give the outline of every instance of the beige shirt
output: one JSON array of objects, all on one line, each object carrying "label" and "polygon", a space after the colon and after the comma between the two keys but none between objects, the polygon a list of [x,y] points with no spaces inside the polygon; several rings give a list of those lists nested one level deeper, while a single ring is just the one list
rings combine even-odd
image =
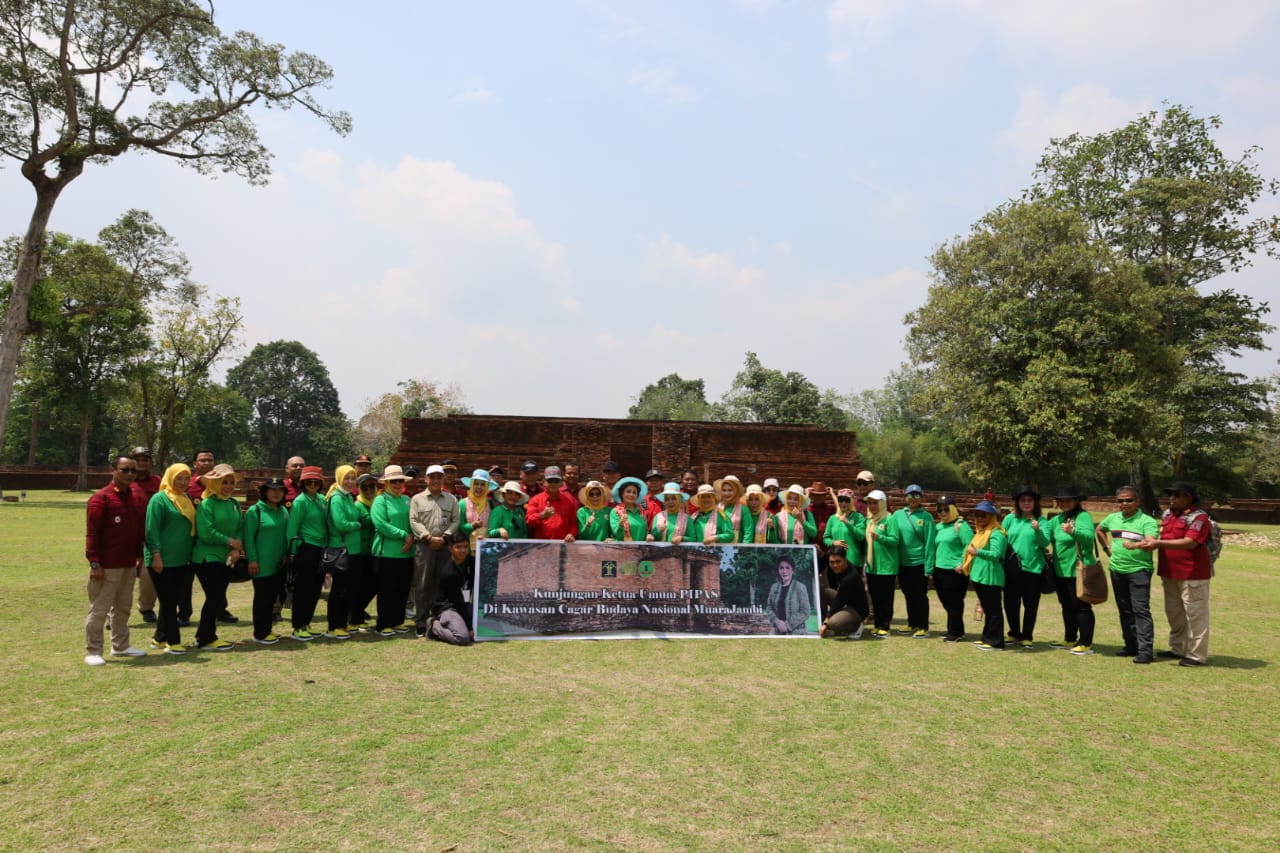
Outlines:
[{"label": "beige shirt", "polygon": [[457,498],[451,494],[442,491],[439,495],[433,495],[428,491],[424,491],[412,497],[410,504],[410,525],[413,535],[419,540],[424,540],[429,537],[451,535],[458,531],[460,521]]}]

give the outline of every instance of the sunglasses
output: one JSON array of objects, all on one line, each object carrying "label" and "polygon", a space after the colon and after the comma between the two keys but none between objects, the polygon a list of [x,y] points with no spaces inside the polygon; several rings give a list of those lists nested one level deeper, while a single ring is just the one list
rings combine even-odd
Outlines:
[{"label": "sunglasses", "polygon": [[864,486],[871,485],[875,482],[872,480],[856,480],[857,485]]},{"label": "sunglasses", "polygon": [[123,473],[132,473],[136,474],[138,469],[135,467],[121,467],[117,469],[117,470]]}]

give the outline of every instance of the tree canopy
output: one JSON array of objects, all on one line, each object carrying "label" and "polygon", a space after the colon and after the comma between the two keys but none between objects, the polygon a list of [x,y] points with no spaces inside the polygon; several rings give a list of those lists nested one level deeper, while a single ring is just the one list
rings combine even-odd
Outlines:
[{"label": "tree canopy", "polygon": [[677,373],[672,373],[645,387],[635,399],[627,414],[627,418],[642,420],[676,420],[697,421],[710,420],[714,414],[711,405],[706,401],[705,386],[703,379],[684,380]]},{"label": "tree canopy", "polygon": [[255,346],[247,356],[227,372],[227,386],[249,402],[252,414],[251,427],[262,458],[257,462],[270,467],[283,467],[288,456],[316,457],[316,464],[332,464],[333,457],[347,453],[342,440],[334,437],[334,417],[341,418],[338,394],[324,365],[316,354],[299,342],[281,340]]}]

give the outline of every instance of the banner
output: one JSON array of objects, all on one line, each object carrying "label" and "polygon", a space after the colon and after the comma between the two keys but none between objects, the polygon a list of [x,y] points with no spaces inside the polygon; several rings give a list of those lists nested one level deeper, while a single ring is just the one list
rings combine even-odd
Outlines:
[{"label": "banner", "polygon": [[562,638],[733,637],[815,637],[819,623],[817,561],[814,546],[733,544],[716,546],[660,543],[584,542],[484,539],[478,545],[474,624],[477,640]]}]

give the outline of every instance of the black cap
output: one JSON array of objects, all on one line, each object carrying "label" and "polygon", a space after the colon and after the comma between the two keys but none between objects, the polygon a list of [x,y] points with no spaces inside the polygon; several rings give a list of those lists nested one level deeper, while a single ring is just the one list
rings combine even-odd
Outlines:
[{"label": "black cap", "polygon": [[620,468],[617,462],[613,460],[609,460],[604,463],[603,468],[602,467],[603,472],[614,473],[620,472]]},{"label": "black cap", "polygon": [[265,500],[265,494],[268,489],[279,489],[285,492],[286,488],[284,480],[278,476],[273,476],[260,485],[259,490],[260,497]]},{"label": "black cap", "polygon": [[404,468],[403,472],[406,476],[413,477],[418,475],[419,473],[418,469],[414,466],[411,465]]},{"label": "black cap", "polygon": [[1014,501],[1025,495],[1033,497],[1036,500],[1040,500],[1041,496],[1039,492],[1035,490],[1036,489],[1028,484],[1023,486],[1013,495]]},{"label": "black cap", "polygon": [[652,468],[646,472],[644,479],[647,480],[655,478],[666,479],[660,469]]},{"label": "black cap", "polygon": [[525,473],[532,473],[538,471],[538,466],[536,462],[532,460],[525,460],[522,465],[521,470]]},{"label": "black cap", "polygon": [[363,473],[357,479],[357,485],[362,487],[365,483],[372,482],[376,484],[378,480],[377,476],[371,473]]},{"label": "black cap", "polygon": [[1066,499],[1083,500],[1085,496],[1081,491],[1077,485],[1067,485],[1060,488],[1056,497],[1058,499]]},{"label": "black cap", "polygon": [[1179,493],[1186,494],[1192,497],[1193,501],[1198,501],[1198,495],[1195,488],[1191,483],[1184,481],[1177,481],[1163,491],[1167,495],[1173,495]]},{"label": "black cap", "polygon": [[505,469],[500,465],[496,464],[488,467],[488,473],[492,475],[492,474],[499,473],[505,476]]},{"label": "black cap", "polygon": [[938,498],[936,502],[939,507],[944,506],[951,506],[955,505],[954,499],[948,496],[944,495]]},{"label": "black cap", "polygon": [[152,453],[148,448],[139,446],[134,448],[130,454],[131,458],[136,459],[141,456],[144,456],[148,458],[152,458]]}]

